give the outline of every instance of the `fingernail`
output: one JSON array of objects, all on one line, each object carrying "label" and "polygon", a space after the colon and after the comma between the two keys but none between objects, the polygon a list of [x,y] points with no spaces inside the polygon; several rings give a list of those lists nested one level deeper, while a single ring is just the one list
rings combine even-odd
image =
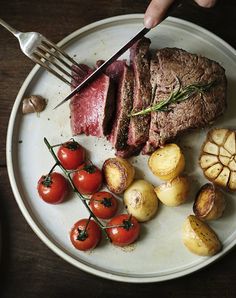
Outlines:
[{"label": "fingernail", "polygon": [[216,0],[195,0],[195,1],[198,5],[202,7],[209,8],[213,7],[216,3]]},{"label": "fingernail", "polygon": [[148,15],[144,17],[144,26],[149,29],[154,27],[156,25],[156,21],[155,20],[152,16]]}]

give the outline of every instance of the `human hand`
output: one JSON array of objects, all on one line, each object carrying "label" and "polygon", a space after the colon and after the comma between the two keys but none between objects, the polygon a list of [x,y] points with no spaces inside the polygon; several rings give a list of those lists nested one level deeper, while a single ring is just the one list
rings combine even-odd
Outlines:
[{"label": "human hand", "polygon": [[[162,21],[164,17],[166,12],[170,6],[174,1],[175,0],[152,0],[147,9],[145,13],[144,20],[144,24],[146,28],[152,28],[154,27]],[[217,0],[194,0],[198,5],[207,8],[214,6]]]}]

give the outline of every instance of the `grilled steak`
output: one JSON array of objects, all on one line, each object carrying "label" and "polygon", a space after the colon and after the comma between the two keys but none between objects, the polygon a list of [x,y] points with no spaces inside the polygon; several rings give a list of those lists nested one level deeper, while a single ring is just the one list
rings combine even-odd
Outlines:
[{"label": "grilled steak", "polygon": [[[108,76],[117,84],[119,84],[119,83],[122,78],[121,78],[124,68],[125,64],[126,66],[126,61],[124,60],[116,60],[110,65],[106,68],[105,73]],[[98,67],[105,62],[103,61],[105,60],[99,60],[96,62],[96,66]]]},{"label": "grilled steak", "polygon": [[93,69],[84,64],[79,64],[79,66],[75,65],[72,66],[72,74],[73,78],[71,82],[72,89],[76,88],[85,78],[93,72]]},{"label": "grilled steak", "polygon": [[[110,133],[111,127],[110,122],[112,118],[114,113],[115,105],[114,101],[115,97],[114,88],[112,80],[106,75],[102,74],[90,84],[73,97],[70,103],[71,117],[71,126],[73,135],[77,135],[83,133],[94,136],[100,137],[108,135]],[[82,66],[86,70],[84,74],[74,75],[74,79],[72,82],[73,86],[75,87],[89,75],[93,70],[88,67]]]},{"label": "grilled steak", "polygon": [[[127,157],[135,155],[139,153],[141,149],[134,146],[129,146],[127,143],[129,123],[130,123],[130,117],[128,117],[133,105],[133,94],[134,76],[133,72],[131,68],[127,66],[125,61],[117,60],[109,66],[106,70],[106,74],[111,78],[117,83],[116,102],[116,111],[111,133],[108,137],[108,139],[116,150],[116,155],[123,157]],[[96,64],[98,67],[104,61],[100,60]]]},{"label": "grilled steak", "polygon": [[209,90],[201,94],[196,93],[186,100],[176,104],[172,104],[167,111],[151,112],[151,120],[149,134],[149,138],[143,150],[143,153],[150,153],[167,142],[171,141],[180,134],[190,129],[204,127],[208,125],[224,112],[226,105],[226,79],[224,69],[216,62],[201,56],[189,53],[181,49],[173,48],[164,48],[156,52],[150,63],[151,81],[153,91],[156,85],[156,91],[153,103],[157,103],[167,98],[176,87],[176,76],[180,81],[182,87],[197,83],[208,83],[214,81],[216,82]]},{"label": "grilled steak", "polygon": [[[172,140],[177,136],[191,129],[207,126],[224,112],[226,105],[226,79],[224,69],[216,62],[201,56],[189,53],[181,49],[173,48],[166,48],[155,51],[150,63],[148,54],[150,39],[143,38],[131,48],[131,67],[126,66],[125,61],[116,61],[106,69],[106,74],[102,75],[76,95],[71,101],[71,127],[74,135],[83,133],[99,137],[106,136],[111,142],[119,156],[128,157],[139,153],[141,149],[144,154],[149,154],[159,147]],[[168,98],[178,87],[183,88],[192,84],[207,84],[211,82],[215,82],[208,91],[194,93],[188,99],[178,103],[171,103],[164,111],[156,111],[143,116],[127,117],[131,110],[135,112]],[[94,70],[85,65],[81,65],[82,71],[74,67],[72,86],[75,87],[87,77]],[[117,98],[114,102],[115,88],[117,86]],[[98,61],[96,66],[100,65],[104,61]]]},{"label": "grilled steak", "polygon": [[124,68],[119,85],[117,95],[116,113],[114,122],[113,123],[112,131],[109,137],[109,141],[112,143],[113,147],[117,150],[122,150],[126,149],[127,145],[128,130],[129,126],[130,118],[128,115],[132,109],[133,99],[133,83],[134,83],[132,70],[125,64]]},{"label": "grilled steak", "polygon": [[[134,88],[133,111],[138,111],[150,105],[151,97],[150,71],[149,68],[149,52],[150,40],[146,38],[143,38],[136,43],[130,50],[130,57],[131,65],[133,69],[135,78]],[[136,147],[145,144],[148,138],[149,125],[150,121],[150,114],[145,116],[139,116],[131,118],[129,127],[128,140],[128,144]]]},{"label": "grilled steak", "polygon": [[139,155],[140,152],[142,148],[142,146],[136,146],[138,147],[127,145],[127,147],[125,149],[116,151],[115,155],[123,158],[128,158],[134,156]]}]

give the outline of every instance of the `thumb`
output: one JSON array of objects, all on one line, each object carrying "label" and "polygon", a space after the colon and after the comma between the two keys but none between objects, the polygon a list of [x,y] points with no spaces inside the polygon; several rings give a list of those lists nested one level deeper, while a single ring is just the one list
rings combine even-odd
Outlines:
[{"label": "thumb", "polygon": [[144,20],[144,24],[146,28],[152,28],[154,27],[161,22],[165,15],[165,14],[169,7],[174,1],[175,0],[152,0],[147,9],[145,13]]}]

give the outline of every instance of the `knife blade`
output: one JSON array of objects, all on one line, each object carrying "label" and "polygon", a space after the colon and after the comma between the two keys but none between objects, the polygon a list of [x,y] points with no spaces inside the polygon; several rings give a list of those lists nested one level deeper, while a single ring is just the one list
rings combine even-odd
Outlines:
[{"label": "knife blade", "polygon": [[147,34],[147,33],[151,30],[147,28],[143,28],[130,40],[123,46],[114,54],[99,67],[90,75],[80,84],[64,99],[57,105],[53,108],[55,109],[62,105],[63,104],[71,98],[83,88],[93,81],[96,77],[103,73],[105,69],[124,53],[136,42]]}]

